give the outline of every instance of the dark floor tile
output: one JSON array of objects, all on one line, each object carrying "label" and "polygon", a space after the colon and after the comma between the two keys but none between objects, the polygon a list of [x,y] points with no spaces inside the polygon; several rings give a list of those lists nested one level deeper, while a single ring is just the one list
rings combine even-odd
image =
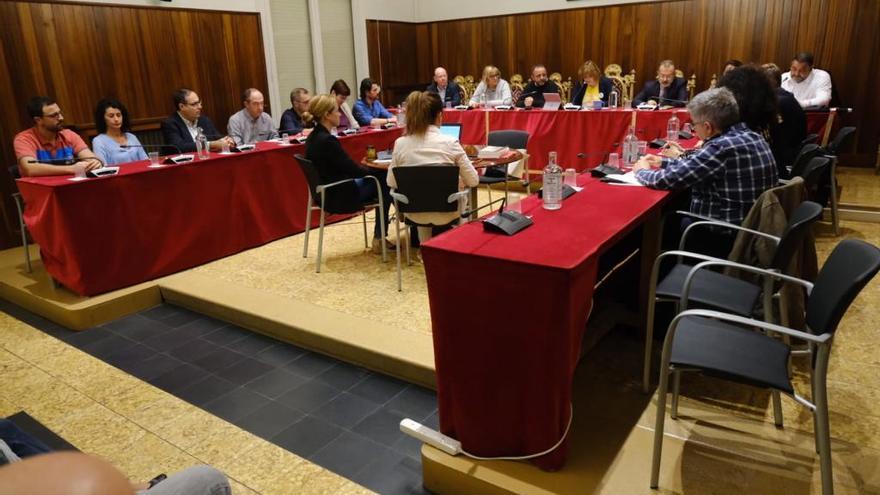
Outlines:
[{"label": "dark floor tile", "polygon": [[195,405],[200,406],[217,399],[237,388],[235,384],[221,378],[209,374],[207,378],[181,390],[175,394],[179,397]]},{"label": "dark floor tile", "polygon": [[230,345],[245,338],[250,332],[234,325],[226,325],[215,330],[210,333],[206,334],[203,338],[218,345],[225,346]]},{"label": "dark floor tile", "polygon": [[151,357],[135,363],[129,366],[126,366],[125,371],[145,381],[149,381],[183,364],[180,360],[174,358],[163,354],[156,354]]},{"label": "dark floor tile", "polygon": [[246,358],[216,372],[216,374],[239,385],[243,385],[267,373],[275,368],[272,366],[257,360],[250,358]]},{"label": "dark floor tile", "polygon": [[270,439],[272,442],[302,457],[308,457],[316,452],[343,433],[342,429],[312,416],[307,416]]},{"label": "dark floor tile", "polygon": [[243,388],[239,387],[223,395],[212,401],[205,403],[202,407],[206,410],[230,422],[235,423],[240,419],[255,411],[268,403],[269,399]]},{"label": "dark floor tile", "polygon": [[170,327],[175,328],[181,327],[200,318],[201,314],[183,308],[177,307],[175,309],[175,313],[161,320],[162,323]]},{"label": "dark floor tile", "polygon": [[298,411],[294,410],[274,401],[270,401],[258,409],[235,422],[237,426],[244,429],[265,439],[270,439],[282,431],[288,428],[301,419],[306,415]]},{"label": "dark floor tile", "polygon": [[436,411],[423,421],[422,420],[422,424],[431,428],[438,431],[440,430],[439,423],[439,411]]},{"label": "dark floor tile", "polygon": [[253,357],[268,364],[275,366],[282,366],[287,364],[303,355],[307,351],[299,347],[289,344],[280,342],[267,348]]},{"label": "dark floor tile", "polygon": [[178,328],[178,330],[191,334],[197,337],[202,337],[213,332],[222,327],[228,324],[225,322],[208,316],[200,315],[199,317]]},{"label": "dark floor tile", "polygon": [[107,337],[78,347],[101,360],[107,356],[134,346],[135,342],[120,336],[110,333]]},{"label": "dark floor tile", "polygon": [[68,332],[68,334],[61,336],[61,339],[69,344],[79,348],[102,340],[114,335],[112,332],[102,328],[95,328],[81,331]]},{"label": "dark floor tile", "polygon": [[233,348],[238,352],[252,357],[274,345],[279,342],[277,340],[255,332],[248,331],[248,334],[242,339],[237,341],[230,345]]},{"label": "dark floor tile", "polygon": [[401,438],[394,443],[392,447],[395,451],[407,456],[421,463],[421,448],[423,444],[422,441],[408,435],[404,434]]},{"label": "dark floor tile", "polygon": [[251,390],[273,399],[277,398],[287,392],[305,383],[308,379],[295,374],[283,369],[278,368],[273,370],[246,384],[245,387]]},{"label": "dark floor tile", "polygon": [[143,340],[142,343],[161,352],[166,352],[178,347],[194,339],[190,336],[185,334],[180,334],[173,329],[172,330],[156,335]]},{"label": "dark floor tile", "polygon": [[176,307],[171,305],[161,304],[148,310],[141,312],[140,314],[145,317],[154,320],[160,321],[163,319],[173,315],[176,313]]},{"label": "dark floor tile", "polygon": [[138,363],[154,356],[157,352],[153,349],[141,344],[136,344],[131,346],[106,355],[103,359],[108,363],[121,369],[126,370]]},{"label": "dark floor tile", "polygon": [[352,430],[365,436],[372,440],[387,446],[391,447],[404,435],[399,428],[400,421],[407,416],[382,408],[367,417],[355,426]]},{"label": "dark floor tile", "polygon": [[419,494],[428,493],[423,487],[421,463],[397,452],[389,451],[388,453],[378,456],[369,463],[351,479],[356,482],[378,493],[385,495]]},{"label": "dark floor tile", "polygon": [[308,352],[299,358],[285,365],[286,369],[305,377],[312,378],[322,373],[335,365],[338,361],[323,355],[311,352]]},{"label": "dark floor tile", "polygon": [[166,333],[172,329],[158,321],[144,317],[140,314],[134,314],[103,325],[103,327],[118,335],[140,342],[155,336]]},{"label": "dark floor tile", "polygon": [[350,392],[376,402],[380,404],[384,404],[403,390],[408,384],[400,380],[376,373],[372,373],[369,377],[352,387],[349,391]]},{"label": "dark floor tile", "polygon": [[340,362],[327,370],[316,376],[315,379],[321,382],[332,386],[342,391],[347,390],[361,381],[368,376],[370,372],[362,368],[344,362]]},{"label": "dark floor tile", "polygon": [[[219,350],[221,347],[207,341],[198,338],[194,338],[184,342],[181,345],[167,351],[168,354],[184,361],[188,362],[192,362]],[[178,329],[173,331],[177,333]]]},{"label": "dark floor tile", "polygon": [[378,409],[380,405],[358,396],[344,392],[339,395],[313,412],[314,415],[341,427],[349,429]]},{"label": "dark floor tile", "polygon": [[437,402],[436,393],[428,389],[411,384],[387,403],[385,408],[402,414],[412,419],[420,422],[432,414],[437,408]]},{"label": "dark floor tile", "polygon": [[387,455],[388,449],[358,434],[350,432],[344,432],[310,457],[309,460],[344,477],[351,478],[367,466],[372,460],[381,455]]},{"label": "dark floor tile", "polygon": [[303,384],[280,396],[277,400],[287,406],[303,412],[309,413],[317,409],[331,400],[341,393],[338,390],[327,385],[312,380]]},{"label": "dark floor tile", "polygon": [[202,357],[192,361],[192,363],[208,371],[213,372],[228,367],[237,362],[246,358],[243,354],[238,353],[227,348],[220,348],[215,351]]},{"label": "dark floor tile", "polygon": [[148,381],[153,385],[172,394],[176,393],[203,380],[209,376],[209,372],[190,364],[184,364]]}]

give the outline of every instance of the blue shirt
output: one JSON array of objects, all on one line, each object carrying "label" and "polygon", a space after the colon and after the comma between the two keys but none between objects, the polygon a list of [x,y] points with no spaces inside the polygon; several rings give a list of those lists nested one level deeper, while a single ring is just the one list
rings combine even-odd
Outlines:
[{"label": "blue shirt", "polygon": [[701,149],[689,157],[682,159],[663,158],[661,170],[639,170],[635,176],[642,184],[659,189],[675,189],[691,187],[690,212],[739,225],[762,192],[777,185],[777,167],[768,143],[761,135],[751,130],[743,123],[737,123],[722,134],[706,140]]},{"label": "blue shirt", "polygon": [[372,105],[368,105],[362,98],[356,101],[353,110],[353,115],[360,125],[365,126],[370,125],[371,120],[375,118],[382,118],[389,119],[394,116],[377,100],[374,101]]},{"label": "blue shirt", "polygon": [[279,130],[278,129],[279,134],[287,133],[292,136],[292,135],[300,133],[304,127],[301,117],[297,114],[293,108],[291,108],[284,111],[282,115]]},{"label": "blue shirt", "polygon": [[[121,148],[120,144],[106,134],[100,134],[95,137],[92,142],[92,148],[97,157],[103,161],[105,165],[109,166],[136,161],[149,159],[144,149],[139,147],[131,148]],[[141,144],[135,135],[126,132],[127,144],[131,146],[140,146]]]}]

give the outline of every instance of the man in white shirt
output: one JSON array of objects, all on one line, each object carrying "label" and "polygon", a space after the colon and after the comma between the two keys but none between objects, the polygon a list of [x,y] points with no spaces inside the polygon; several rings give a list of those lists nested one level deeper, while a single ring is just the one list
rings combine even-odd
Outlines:
[{"label": "man in white shirt", "polygon": [[832,93],[832,84],[830,76],[826,71],[813,68],[813,55],[807,52],[797,53],[792,62],[790,71],[782,75],[781,87],[793,94],[802,108],[813,107],[827,107],[831,101]]}]

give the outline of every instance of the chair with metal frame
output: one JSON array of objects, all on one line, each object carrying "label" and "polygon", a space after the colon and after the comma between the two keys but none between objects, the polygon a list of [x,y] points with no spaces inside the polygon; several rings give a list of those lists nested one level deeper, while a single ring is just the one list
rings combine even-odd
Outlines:
[{"label": "chair with metal frame", "polygon": [[[316,263],[316,273],[320,273],[323,244],[323,237],[326,213],[337,214],[362,213],[365,248],[369,247],[366,222],[366,211],[378,207],[380,212],[384,210],[384,200],[378,179],[370,175],[364,178],[376,181],[378,198],[376,203],[363,204],[359,210],[351,211],[328,211],[325,207],[326,192],[332,188],[341,184],[354,181],[354,179],[347,179],[327,184],[321,184],[319,175],[313,163],[298,153],[295,158],[307,180],[309,193],[306,216],[306,221],[303,254],[303,258],[307,257],[308,251],[312,211],[316,210],[320,211],[319,236]],[[385,244],[386,234],[384,224],[378,214],[376,220],[380,225],[382,239],[382,258],[383,262],[387,261],[387,252]]]},{"label": "chair with metal frame", "polygon": [[[673,393],[670,418],[677,419],[680,371],[699,371],[708,375],[786,394],[813,412],[816,448],[820,458],[822,494],[833,494],[833,482],[826,382],[829,357],[838,324],[857,295],[880,269],[880,249],[861,240],[845,239],[835,247],[813,283],[773,271],[717,260],[700,263],[692,269],[689,281],[696,280],[698,271],[717,266],[733,266],[771,280],[794,284],[804,288],[808,295],[805,315],[806,327],[804,331],[746,317],[708,310],[686,310],[690,282],[685,287],[681,298],[683,310],[670,322],[663,348],[655,427],[650,486],[656,490],[658,486],[669,376],[673,375]],[[790,379],[789,366],[790,356],[802,354],[810,356],[811,401],[797,394]],[[806,350],[797,350],[775,338],[774,333],[808,343]],[[775,414],[775,425],[782,427],[782,414]]]},{"label": "chair with metal frame", "polygon": [[[523,171],[525,178],[516,177],[508,174],[506,165],[488,168],[483,175],[479,176],[480,186],[486,186],[489,196],[489,203],[492,201],[491,191],[494,184],[504,183],[504,191],[505,201],[508,197],[508,187],[510,182],[518,182],[526,188],[527,194],[530,194],[530,185],[528,165],[528,156],[524,153],[523,162]],[[499,146],[522,150],[526,150],[530,135],[527,131],[517,130],[490,131],[486,142],[490,146]]]},{"label": "chair with metal frame", "polygon": [[[468,190],[459,191],[459,168],[453,164],[427,164],[414,166],[400,166],[393,169],[394,178],[397,186],[391,193],[397,214],[395,218],[395,225],[398,247],[401,242],[400,222],[402,218],[406,225],[440,227],[447,226],[457,222],[461,219],[460,215],[441,225],[420,223],[409,216],[413,214],[455,212],[459,212],[459,200],[470,195]],[[397,249],[397,273],[398,291],[402,289],[401,252]],[[407,264],[412,264],[409,243],[406,243]]]},{"label": "chair with metal frame", "polygon": [[[27,230],[26,224],[23,219],[23,215],[25,208],[23,197],[16,187],[16,192],[12,192],[12,197],[15,203],[17,210],[20,229],[26,269],[27,273],[32,273],[32,266],[30,257]],[[13,180],[21,178],[20,171],[17,164],[8,168],[9,173]]]},{"label": "chair with metal frame", "polygon": [[[685,258],[699,262],[712,261],[727,261],[709,256],[684,250],[688,235],[698,228],[723,228],[761,237],[775,244],[775,251],[767,269],[785,274],[813,223],[821,217],[822,207],[815,203],[806,200],[798,206],[792,214],[782,235],[778,237],[766,233],[711,219],[696,221],[685,229],[678,250],[664,252],[656,257],[653,267],[649,287],[643,373],[643,392],[649,392],[651,357],[653,342],[655,307],[657,302],[672,302],[679,305],[685,287],[693,283],[689,296],[691,302],[708,307],[743,316],[752,316],[758,301],[763,300],[764,317],[768,322],[772,320],[773,299],[779,288],[772,285],[759,285],[731,275],[710,271],[703,271],[693,278],[693,265],[682,262]],[[660,269],[664,259],[678,256],[678,262],[664,278],[658,282]]]},{"label": "chair with metal frame", "polygon": [[799,176],[802,176],[803,171],[811,159],[821,154],[822,150],[818,144],[812,143],[808,143],[803,145],[802,145],[791,166],[788,172],[788,178]]},{"label": "chair with metal frame", "polygon": [[836,169],[841,151],[846,148],[855,136],[856,127],[847,126],[840,129],[833,140],[825,147],[826,155],[833,159],[830,165],[828,177],[829,197],[832,215],[832,223],[835,235],[839,235],[839,202],[836,177]]}]

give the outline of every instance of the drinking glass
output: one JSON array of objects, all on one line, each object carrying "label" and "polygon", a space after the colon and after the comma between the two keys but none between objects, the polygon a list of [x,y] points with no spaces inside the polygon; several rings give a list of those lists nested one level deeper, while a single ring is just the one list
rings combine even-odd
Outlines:
[{"label": "drinking glass", "polygon": [[150,166],[154,167],[159,165],[159,152],[157,151],[152,151],[148,153],[149,160],[150,162]]},{"label": "drinking glass", "polygon": [[608,157],[608,165],[612,167],[619,168],[619,154],[617,153],[610,153]]}]

